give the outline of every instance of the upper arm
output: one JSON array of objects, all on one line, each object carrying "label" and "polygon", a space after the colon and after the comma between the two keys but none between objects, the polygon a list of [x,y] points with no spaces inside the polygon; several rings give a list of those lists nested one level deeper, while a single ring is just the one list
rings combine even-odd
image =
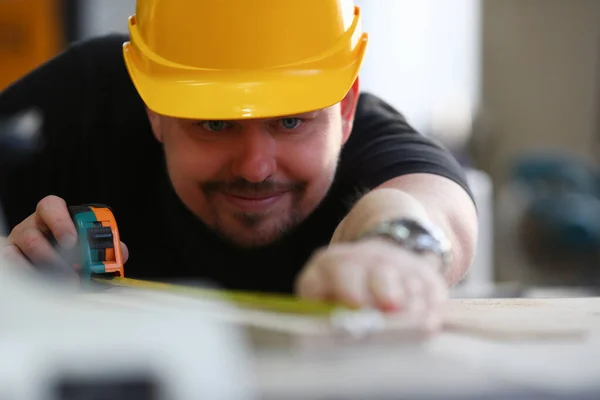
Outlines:
[{"label": "upper arm", "polygon": [[417,173],[427,173],[444,177],[458,184],[471,196],[470,190],[462,167],[448,150],[435,140],[423,135],[410,126],[400,113],[382,100],[370,94],[361,94],[357,109],[353,130],[342,152],[341,168],[339,172],[340,180],[345,184],[356,187],[361,192],[367,191],[397,177]]}]

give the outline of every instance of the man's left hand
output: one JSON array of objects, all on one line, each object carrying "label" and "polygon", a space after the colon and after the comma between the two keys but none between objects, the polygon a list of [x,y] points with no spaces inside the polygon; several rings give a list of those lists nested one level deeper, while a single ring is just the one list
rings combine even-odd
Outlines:
[{"label": "man's left hand", "polygon": [[440,262],[434,255],[420,255],[384,239],[376,238],[352,243],[336,243],[315,253],[298,278],[296,288],[297,293],[301,298],[336,302],[352,307],[364,307],[375,308],[388,312],[406,312],[424,320],[434,329],[441,324],[440,310],[448,296],[448,288],[443,276],[437,269]]}]

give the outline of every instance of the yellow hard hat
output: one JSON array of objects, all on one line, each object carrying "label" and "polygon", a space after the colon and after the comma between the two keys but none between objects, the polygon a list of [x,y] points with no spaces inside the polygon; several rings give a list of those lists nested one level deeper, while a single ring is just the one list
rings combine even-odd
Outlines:
[{"label": "yellow hard hat", "polygon": [[342,100],[354,83],[363,60],[368,36],[362,31],[359,8],[350,0],[137,0],[136,13],[129,18],[130,40],[124,43],[123,52],[128,71],[140,95],[148,107],[159,114],[188,119],[231,119],[256,118],[289,115],[325,108]]}]

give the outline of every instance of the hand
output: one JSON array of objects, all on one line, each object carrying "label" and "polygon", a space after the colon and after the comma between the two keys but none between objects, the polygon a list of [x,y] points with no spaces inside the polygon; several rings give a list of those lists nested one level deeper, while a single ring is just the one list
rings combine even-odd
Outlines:
[{"label": "hand", "polygon": [[437,270],[439,261],[434,255],[419,255],[383,239],[370,239],[361,242],[332,244],[327,248],[316,252],[298,278],[296,288],[298,295],[303,298],[317,300],[338,302],[350,307],[363,308],[367,307],[376,308],[388,312],[407,312],[424,321],[430,329],[436,330],[441,324],[441,308],[448,295],[448,288],[442,275]]},{"label": "hand", "polygon": [[[59,252],[71,249],[77,244],[77,231],[69,213],[67,204],[62,198],[55,196],[47,196],[37,204],[36,211],[15,227],[2,244],[0,255],[16,263],[27,266],[63,266],[67,264]],[[128,248],[121,242],[124,263],[128,258]],[[54,247],[49,238],[53,236],[56,240],[58,248]]]}]

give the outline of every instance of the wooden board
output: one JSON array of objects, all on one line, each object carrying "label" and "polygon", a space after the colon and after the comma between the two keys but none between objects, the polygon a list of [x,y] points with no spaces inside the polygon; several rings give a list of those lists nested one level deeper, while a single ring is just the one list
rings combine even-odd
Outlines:
[{"label": "wooden board", "polygon": [[444,328],[445,330],[485,336],[501,339],[551,339],[564,337],[569,338],[582,338],[588,335],[592,329],[600,327],[600,298],[592,298],[511,299],[467,299],[463,300],[453,299],[447,304]]},{"label": "wooden board", "polygon": [[[452,299],[448,301],[444,315],[443,330],[499,340],[585,338],[594,327],[600,327],[600,298],[544,299]],[[299,316],[265,311],[230,308],[225,312],[220,308],[213,308],[214,301],[189,298],[172,294],[124,290],[119,289],[112,292],[93,296],[94,301],[123,306],[151,309],[197,309],[219,320],[241,325],[262,335],[258,341],[276,342],[275,336],[295,335],[313,339],[317,337],[344,341],[353,335],[342,334],[331,324],[331,320],[323,317]],[[353,322],[367,328],[370,337],[417,338],[426,337],[422,322],[412,317],[403,315],[383,315],[376,313],[367,314],[355,318]]]}]

